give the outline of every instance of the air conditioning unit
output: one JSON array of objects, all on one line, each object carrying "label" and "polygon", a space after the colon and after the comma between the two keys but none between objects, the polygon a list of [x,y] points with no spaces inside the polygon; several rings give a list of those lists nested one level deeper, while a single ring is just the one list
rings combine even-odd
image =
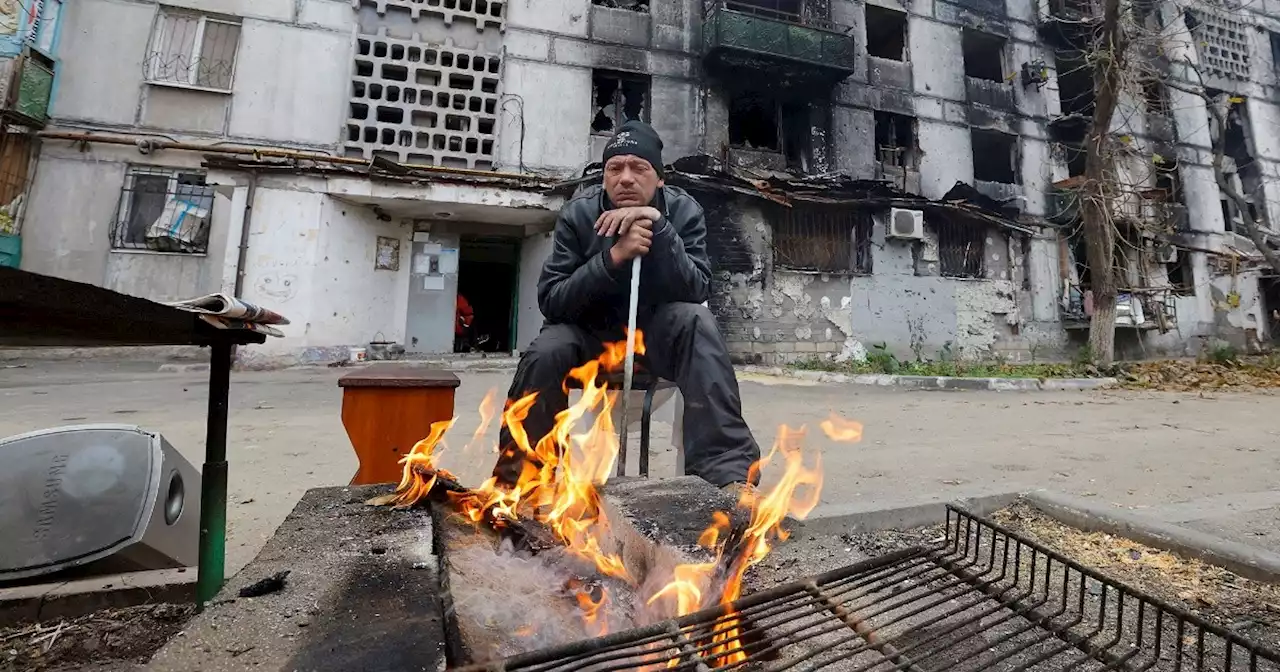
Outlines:
[{"label": "air conditioning unit", "polygon": [[1166,264],[1176,263],[1178,259],[1178,251],[1176,247],[1170,244],[1157,244],[1154,250],[1155,263]]},{"label": "air conditioning unit", "polygon": [[200,473],[161,436],[135,426],[103,424],[59,427],[0,439],[0,540],[0,583],[50,574],[97,561],[103,572],[193,566],[197,564],[200,508]]},{"label": "air conditioning unit", "polygon": [[924,240],[924,220],[922,211],[890,208],[889,226],[887,228],[887,238],[905,240]]}]

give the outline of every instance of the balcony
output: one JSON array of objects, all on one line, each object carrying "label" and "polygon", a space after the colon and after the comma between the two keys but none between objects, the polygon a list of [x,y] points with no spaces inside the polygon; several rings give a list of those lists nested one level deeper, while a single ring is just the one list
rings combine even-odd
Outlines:
[{"label": "balcony", "polygon": [[703,30],[704,54],[709,66],[723,70],[738,71],[745,69],[765,71],[778,76],[770,83],[816,83],[831,86],[854,73],[856,59],[856,45],[849,28],[841,27],[824,20],[810,19],[798,15],[756,8],[746,3],[729,0],[717,0],[708,7]]},{"label": "balcony", "polygon": [[47,122],[50,99],[54,77],[54,63],[42,55],[29,49],[25,50],[18,55],[0,60],[0,115],[10,122],[42,128]]}]

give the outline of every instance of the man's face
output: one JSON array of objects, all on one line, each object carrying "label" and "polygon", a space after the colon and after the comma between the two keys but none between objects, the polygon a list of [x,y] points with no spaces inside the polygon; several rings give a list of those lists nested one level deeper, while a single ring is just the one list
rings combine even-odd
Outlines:
[{"label": "man's face", "polygon": [[604,181],[605,189],[612,203],[617,207],[628,207],[647,206],[652,202],[658,189],[664,185],[664,181],[647,161],[631,154],[611,157],[604,167]]}]

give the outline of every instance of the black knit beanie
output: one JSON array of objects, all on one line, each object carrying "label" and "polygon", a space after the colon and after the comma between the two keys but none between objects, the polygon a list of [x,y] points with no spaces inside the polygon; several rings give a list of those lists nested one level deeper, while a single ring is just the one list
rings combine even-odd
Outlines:
[{"label": "black knit beanie", "polygon": [[663,166],[662,155],[663,143],[657,132],[648,124],[636,119],[623,123],[604,149],[603,158],[604,163],[614,156],[632,155],[643,159],[650,163],[659,176],[663,176]]}]

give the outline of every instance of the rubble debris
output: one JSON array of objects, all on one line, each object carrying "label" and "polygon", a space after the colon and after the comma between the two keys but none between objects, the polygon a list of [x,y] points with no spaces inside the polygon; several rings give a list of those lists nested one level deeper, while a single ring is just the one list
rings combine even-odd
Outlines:
[{"label": "rubble debris", "polygon": [[290,574],[290,570],[283,570],[271,576],[260,580],[243,588],[239,592],[239,597],[246,598],[250,598],[259,597],[279,592],[285,588],[287,576]]},{"label": "rubble debris", "polygon": [[116,609],[104,609],[75,619],[0,629],[0,671],[34,670],[133,669],[129,663],[143,664],[179,630],[195,612],[195,605],[179,605],[163,603]]},{"label": "rubble debris", "polygon": [[1166,391],[1237,390],[1280,388],[1280,362],[1270,357],[1247,357],[1228,362],[1216,362],[1185,360],[1169,360],[1135,363],[1126,366],[1120,381],[1124,387],[1131,389]]}]

